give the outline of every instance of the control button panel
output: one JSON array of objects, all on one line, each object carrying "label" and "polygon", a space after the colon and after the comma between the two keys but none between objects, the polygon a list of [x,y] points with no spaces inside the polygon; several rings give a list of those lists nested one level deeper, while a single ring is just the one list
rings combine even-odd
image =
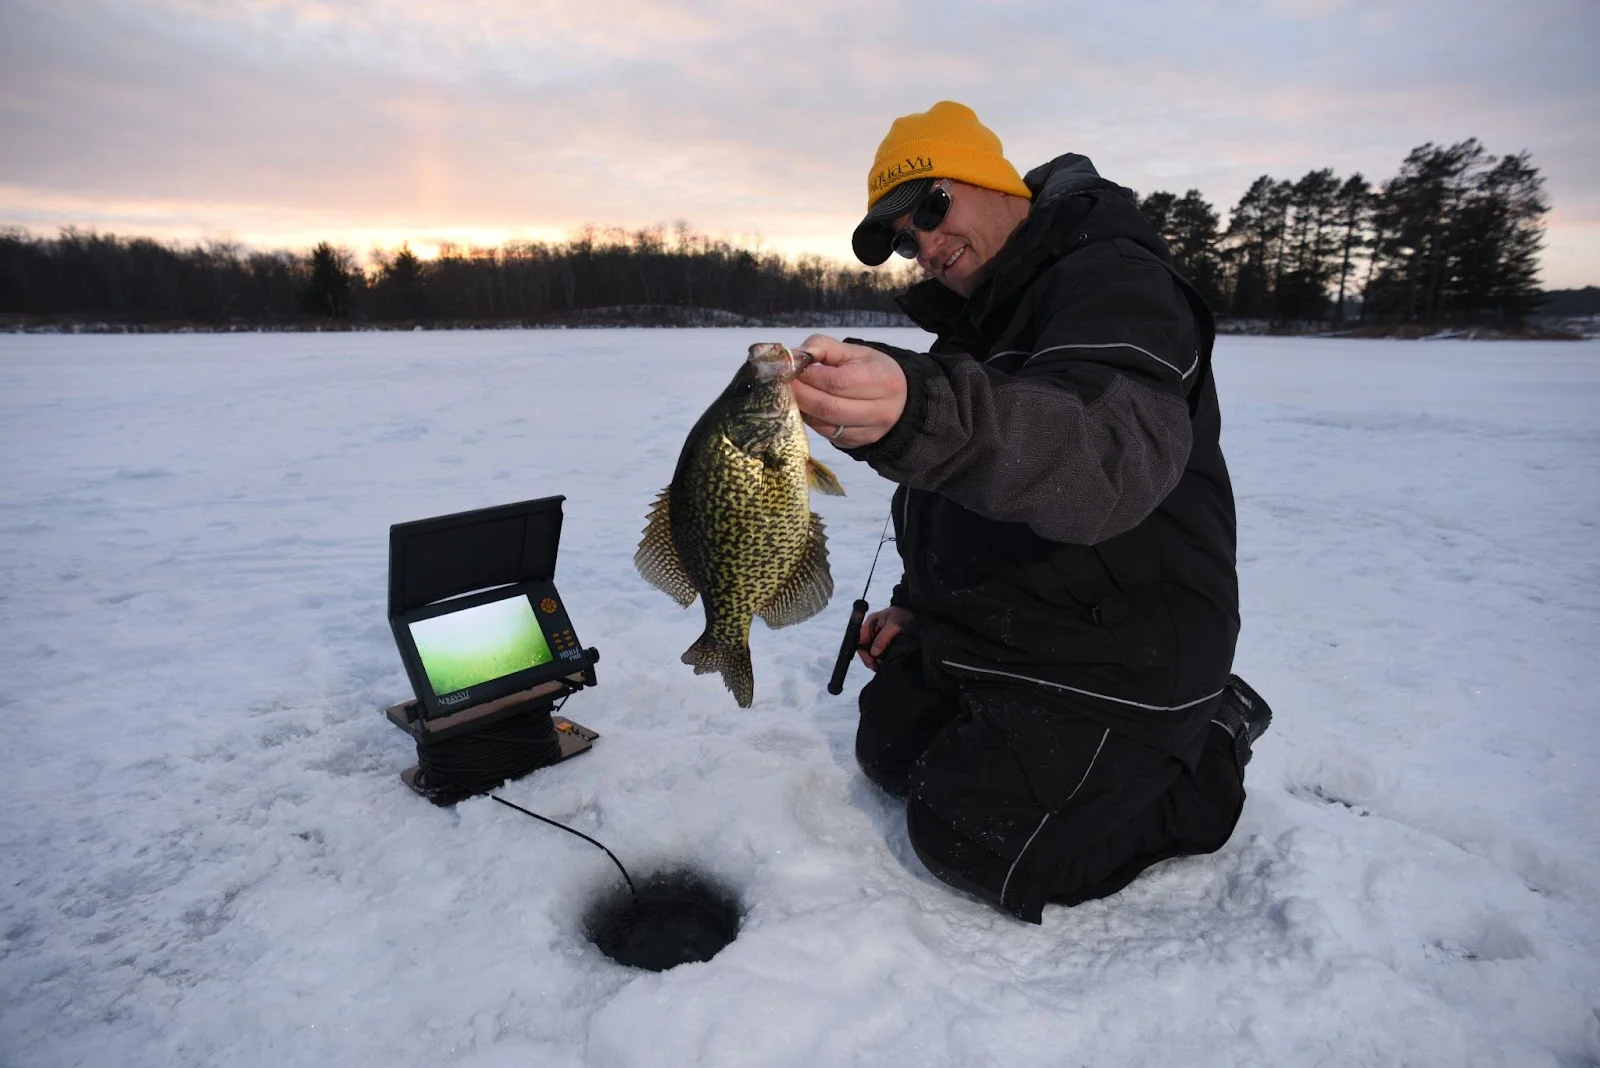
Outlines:
[{"label": "control button panel", "polygon": [[549,586],[535,598],[541,624],[552,652],[559,659],[572,662],[582,662],[583,656],[581,645],[572,628],[570,620],[553,587]]}]

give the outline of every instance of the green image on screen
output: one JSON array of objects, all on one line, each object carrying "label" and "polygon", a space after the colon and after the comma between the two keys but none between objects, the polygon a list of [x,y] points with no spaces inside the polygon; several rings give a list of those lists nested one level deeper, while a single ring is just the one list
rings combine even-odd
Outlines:
[{"label": "green image on screen", "polygon": [[409,628],[430,685],[436,695],[444,695],[552,661],[553,657],[526,595],[520,595],[409,623]]}]

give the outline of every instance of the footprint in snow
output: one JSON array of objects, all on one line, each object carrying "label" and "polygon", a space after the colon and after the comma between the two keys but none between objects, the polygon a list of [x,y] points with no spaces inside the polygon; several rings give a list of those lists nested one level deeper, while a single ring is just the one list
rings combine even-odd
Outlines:
[{"label": "footprint in snow", "polygon": [[1303,800],[1339,806],[1362,818],[1373,814],[1370,808],[1342,797],[1323,785],[1314,783],[1292,786],[1288,789],[1290,794]]}]

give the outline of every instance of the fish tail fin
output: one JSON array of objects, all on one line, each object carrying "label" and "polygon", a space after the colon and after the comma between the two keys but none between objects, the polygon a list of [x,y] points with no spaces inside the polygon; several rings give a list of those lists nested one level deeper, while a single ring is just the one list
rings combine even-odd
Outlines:
[{"label": "fish tail fin", "polygon": [[749,708],[753,700],[754,680],[750,650],[747,643],[735,643],[717,639],[707,629],[682,656],[681,661],[692,666],[696,675],[720,671],[728,689],[733,693],[739,706]]}]

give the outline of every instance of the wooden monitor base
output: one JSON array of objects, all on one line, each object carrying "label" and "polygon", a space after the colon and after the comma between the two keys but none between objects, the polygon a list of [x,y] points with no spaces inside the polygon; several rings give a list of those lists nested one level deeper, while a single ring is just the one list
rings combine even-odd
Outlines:
[{"label": "wooden monitor base", "polygon": [[529,689],[510,694],[495,700],[431,719],[425,718],[422,703],[414,699],[387,707],[386,714],[391,723],[415,737],[442,741],[453,736],[474,732],[496,721],[540,705],[553,706],[556,701],[595,683],[592,669],[541,683]]}]

